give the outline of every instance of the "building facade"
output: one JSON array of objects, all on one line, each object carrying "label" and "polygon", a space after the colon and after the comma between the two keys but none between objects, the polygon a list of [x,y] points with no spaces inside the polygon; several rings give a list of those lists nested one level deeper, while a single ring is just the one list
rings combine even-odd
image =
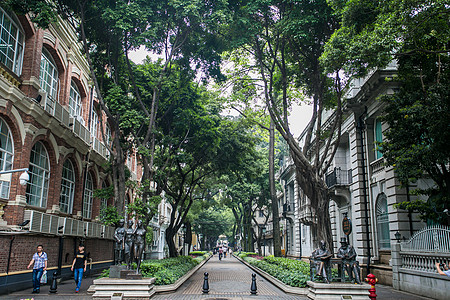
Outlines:
[{"label": "building facade", "polygon": [[[324,178],[329,189],[330,201],[330,214],[332,225],[333,241],[329,242],[335,253],[340,246],[339,241],[341,237],[345,237],[342,226],[344,218],[350,219],[352,232],[347,237],[355,249],[364,271],[369,267],[370,272],[376,275],[383,284],[392,284],[392,274],[391,257],[392,245],[397,242],[396,235],[405,241],[425,225],[419,219],[417,214],[395,208],[394,204],[409,200],[414,200],[415,196],[408,195],[407,188],[401,187],[391,166],[386,166],[378,143],[383,141],[383,131],[388,127],[379,119],[383,113],[383,105],[378,97],[394,93],[398,86],[395,80],[396,66],[394,62],[386,68],[371,72],[367,77],[352,81],[351,86],[345,96],[344,113],[342,125],[342,133],[337,151],[330,167]],[[285,224],[282,233],[283,238],[282,245],[287,256],[300,257],[309,257],[313,250],[313,239],[311,235],[310,226],[314,220],[314,212],[311,207],[310,202],[296,182],[294,166],[290,158],[286,157],[277,175],[283,190],[279,196],[281,224]],[[425,177],[407,187],[412,190],[418,187],[432,186],[433,182]],[[333,111],[323,113],[322,119],[325,125],[334,119]],[[302,146],[306,131],[299,138],[299,144]]]},{"label": "building facade", "polygon": [[[47,29],[38,28],[27,16],[18,16],[0,7],[0,170],[4,173],[0,177],[0,247],[5,255],[0,264],[0,293],[14,289],[16,284],[31,283],[31,271],[25,269],[38,244],[42,244],[49,257],[49,272],[56,270],[64,275],[68,273],[77,243],[85,243],[91,268],[100,268],[113,260],[113,237],[114,228],[101,225],[99,221],[101,205],[113,205],[113,199],[103,200],[94,198],[94,191],[112,184],[111,179],[102,167],[108,161],[109,153],[105,144],[110,143],[112,133],[106,117],[99,109],[95,91],[91,83],[88,64],[83,56],[76,32],[70,25],[61,20]],[[19,184],[20,173],[11,171],[28,168],[29,180],[26,185]],[[105,139],[100,132],[100,123],[104,123]]]}]

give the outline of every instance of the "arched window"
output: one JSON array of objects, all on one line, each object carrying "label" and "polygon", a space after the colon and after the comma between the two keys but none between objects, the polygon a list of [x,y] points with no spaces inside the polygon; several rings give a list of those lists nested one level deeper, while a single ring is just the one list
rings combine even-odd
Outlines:
[{"label": "arched window", "polygon": [[47,93],[46,101],[45,104],[45,108],[49,113],[54,114],[54,104],[57,100],[58,86],[58,78],[59,74],[55,63],[51,56],[45,48],[43,48],[42,52],[40,70],[40,86],[43,91]]},{"label": "arched window", "polygon": [[48,155],[47,151],[45,147],[41,142],[37,142],[33,147],[31,151],[31,155],[30,159],[29,168],[30,180],[27,186],[26,192],[27,204],[35,206],[46,207],[47,203],[48,189],[50,173],[50,167]]},{"label": "arched window", "polygon": [[93,191],[94,187],[92,178],[91,173],[88,173],[86,177],[83,206],[83,217],[86,218],[90,219],[91,218],[93,202]]},{"label": "arched window", "polygon": [[[0,118],[0,171],[5,171],[12,170],[13,164],[14,149],[12,136],[10,130],[8,126],[4,120]],[[0,178],[6,180],[0,180],[0,197],[4,199],[9,199],[10,183],[10,178],[9,176],[5,178]]]},{"label": "arched window", "polygon": [[70,90],[69,103],[69,112],[71,116],[75,118],[80,117],[81,117],[82,110],[81,101],[81,95],[76,84],[72,81]]},{"label": "arched window", "polygon": [[383,250],[384,249],[391,249],[390,240],[390,232],[389,227],[388,208],[387,199],[386,194],[382,193],[378,195],[376,203],[376,218],[377,222],[378,240],[379,249]]},{"label": "arched window", "polygon": [[6,67],[19,76],[20,76],[22,67],[23,56],[24,40],[24,34],[21,28],[4,10],[0,8],[0,60]]},{"label": "arched window", "polygon": [[380,147],[379,143],[383,142],[382,125],[380,119],[376,119],[375,122],[375,141],[374,145],[375,151],[375,159],[380,159],[383,155],[381,151],[381,145]]},{"label": "arched window", "polygon": [[62,177],[61,182],[61,190],[59,203],[60,211],[66,213],[71,214],[72,212],[74,195],[75,187],[75,175],[73,166],[70,160],[66,160],[63,165]]}]

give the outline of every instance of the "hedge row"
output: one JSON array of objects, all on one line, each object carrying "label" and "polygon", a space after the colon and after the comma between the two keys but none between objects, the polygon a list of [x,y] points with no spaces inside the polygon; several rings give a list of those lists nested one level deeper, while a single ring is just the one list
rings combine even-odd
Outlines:
[{"label": "hedge row", "polygon": [[[141,270],[143,277],[155,278],[155,285],[166,285],[175,283],[179,279],[202,261],[206,259],[210,255],[206,253],[194,258],[190,256],[181,256],[174,258],[168,258],[160,260],[156,259],[146,260],[141,263]],[[105,269],[98,278],[109,277],[109,269]],[[132,267],[135,269],[137,264],[133,263]]]},{"label": "hedge row", "polygon": [[288,285],[294,287],[306,287],[307,283],[306,283],[309,279],[309,264],[302,261],[285,258],[269,256],[264,258],[263,260],[259,260],[248,256],[248,253],[243,259],[250,264],[264,271]]},{"label": "hedge row", "polygon": [[181,256],[174,258],[170,258],[159,260],[156,259],[143,261],[141,265],[141,269],[143,277],[152,277],[156,278],[155,285],[166,285],[175,283],[175,282],[203,260],[207,257],[202,255],[195,258],[188,256]]}]

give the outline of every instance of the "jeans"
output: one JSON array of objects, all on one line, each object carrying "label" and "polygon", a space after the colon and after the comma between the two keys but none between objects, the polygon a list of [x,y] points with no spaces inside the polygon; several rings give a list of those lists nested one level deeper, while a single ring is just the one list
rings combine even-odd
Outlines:
[{"label": "jeans", "polygon": [[43,268],[39,268],[37,269],[33,269],[32,277],[33,285],[33,290],[36,291],[40,290],[40,281],[43,274]]},{"label": "jeans", "polygon": [[78,291],[80,288],[83,275],[84,268],[76,268],[78,269],[74,269],[74,278],[77,285],[76,288]]}]

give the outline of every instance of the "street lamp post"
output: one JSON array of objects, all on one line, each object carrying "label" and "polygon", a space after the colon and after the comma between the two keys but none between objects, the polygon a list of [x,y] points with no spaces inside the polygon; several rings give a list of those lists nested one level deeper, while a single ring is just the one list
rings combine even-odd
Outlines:
[{"label": "street lamp post", "polygon": [[266,226],[264,226],[262,227],[263,239],[264,243],[263,248],[263,256],[265,256],[266,242],[265,236],[266,230]]}]

